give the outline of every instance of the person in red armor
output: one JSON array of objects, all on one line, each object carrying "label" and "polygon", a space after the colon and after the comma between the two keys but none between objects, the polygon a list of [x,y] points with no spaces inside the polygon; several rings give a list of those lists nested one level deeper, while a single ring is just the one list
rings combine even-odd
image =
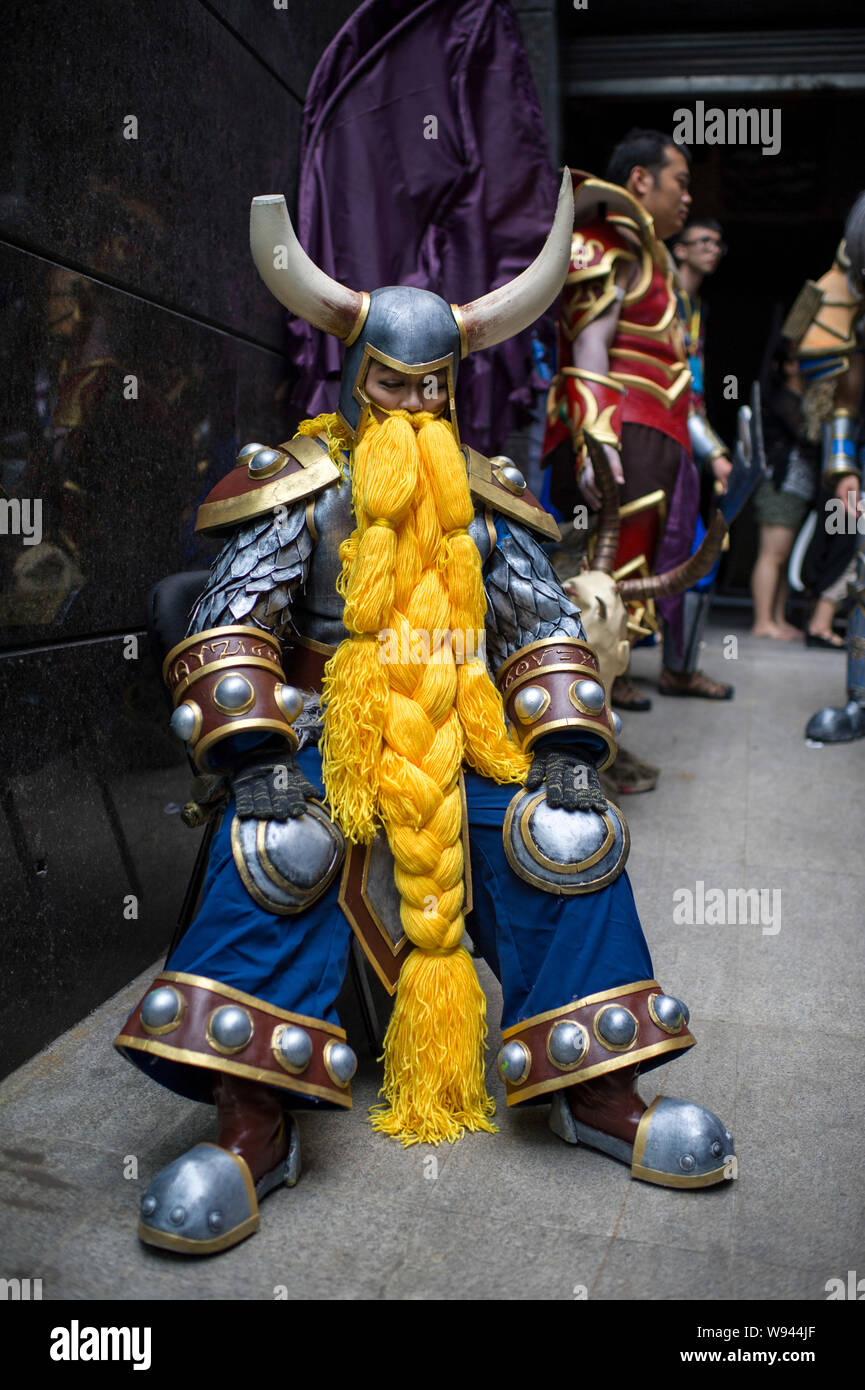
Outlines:
[{"label": "person in red armor", "polygon": [[[663,241],[682,230],[690,209],[689,154],[669,137],[654,131],[632,130],[614,150],[605,181],[574,169],[575,221],[570,272],[560,301],[558,370],[550,392],[544,455],[553,470],[551,497],[556,508],[568,515],[582,498],[597,508],[601,498],[584,445],[584,427],[603,443],[619,486],[624,517],[639,527],[642,553],[655,571],[668,569],[686,559],[692,544],[699,500],[699,481],[691,453],[688,423],[691,400],[691,383],[673,286],[674,265]],[[682,651],[682,597],[677,596],[657,602],[665,630],[665,663],[659,685],[662,694],[730,699],[734,690],[695,669],[670,669],[669,653]],[[629,677],[617,678],[612,701],[625,709],[648,709],[651,704]]]}]

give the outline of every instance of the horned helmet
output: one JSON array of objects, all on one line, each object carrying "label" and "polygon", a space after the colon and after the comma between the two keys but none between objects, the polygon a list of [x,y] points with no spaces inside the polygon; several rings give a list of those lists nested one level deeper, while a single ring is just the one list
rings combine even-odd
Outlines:
[{"label": "horned helmet", "polygon": [[405,286],[389,286],[366,292],[347,288],[318,268],[299,245],[282,195],[258,196],[251,201],[250,239],[253,258],[263,281],[282,305],[313,326],[340,339],[346,346],[337,411],[354,441],[362,432],[371,404],[364,385],[373,360],[406,374],[446,372],[449,415],[459,442],[454,394],[460,361],[470,353],[493,346],[523,331],[548,308],[561,289],[569,269],[573,220],[573,198],[570,174],[564,171],[554,220],[544,246],[532,264],[513,280],[464,305],[450,304],[431,291]]}]

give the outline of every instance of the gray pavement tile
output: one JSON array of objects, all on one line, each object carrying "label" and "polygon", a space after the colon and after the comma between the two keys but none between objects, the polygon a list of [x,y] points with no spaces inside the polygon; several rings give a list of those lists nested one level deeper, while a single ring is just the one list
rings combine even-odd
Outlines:
[{"label": "gray pavement tile", "polygon": [[815,1269],[772,1264],[745,1256],[733,1255],[731,1268],[732,1284],[738,1298],[757,1301],[778,1300],[809,1301],[825,1301],[827,1296],[823,1274]]},{"label": "gray pavement tile", "polygon": [[729,1253],[722,1252],[681,1250],[662,1239],[647,1244],[616,1238],[611,1244],[602,1266],[589,1289],[589,1300],[626,1300],[657,1301],[694,1299],[694,1289],[700,1289],[699,1298],[707,1300],[727,1300],[742,1297],[733,1287]]},{"label": "gray pavement tile", "polygon": [[735,1132],[741,1172],[736,1186],[733,1237],[736,1254],[770,1263],[819,1269],[827,1279],[862,1264],[865,1229],[865,1190],[862,1183],[861,1117],[863,1088],[860,1041],[794,1025],[781,1030],[742,1025]]},{"label": "gray pavement tile", "polygon": [[741,1020],[782,1028],[807,1021],[808,1028],[825,1027],[835,1034],[862,1036],[865,1026],[862,991],[861,941],[862,929],[862,880],[843,873],[819,873],[806,868],[775,868],[769,863],[762,874],[767,885],[777,886],[780,896],[780,930],[764,934],[761,928],[740,929],[740,967],[735,1001]]},{"label": "gray pavement tile", "polygon": [[450,1210],[439,1204],[430,1204],[422,1211],[382,1292],[383,1297],[394,1300],[565,1301],[586,1296],[608,1246],[607,1239],[583,1235],[556,1226],[526,1223],[519,1214],[503,1214],[498,1218],[472,1216],[461,1210]]},{"label": "gray pavement tile", "polygon": [[506,1108],[504,1094],[497,1093],[499,1134],[495,1136],[473,1136],[470,1143],[460,1142],[436,1180],[430,1182],[429,1211],[445,1208],[497,1221],[521,1222],[528,1233],[536,1226],[552,1226],[582,1235],[611,1236],[620,1214],[628,1181],[627,1169],[606,1157],[566,1144],[548,1128],[549,1106]]}]

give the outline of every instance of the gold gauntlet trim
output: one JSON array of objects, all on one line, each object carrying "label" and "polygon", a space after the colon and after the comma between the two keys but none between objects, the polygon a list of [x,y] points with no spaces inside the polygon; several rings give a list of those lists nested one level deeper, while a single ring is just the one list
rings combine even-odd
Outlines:
[{"label": "gold gauntlet trim", "polygon": [[[181,706],[192,732],[175,730],[187,745],[198,772],[226,771],[210,761],[210,750],[221,741],[242,732],[255,731],[280,734],[295,751],[299,743],[291,727],[292,719],[284,701],[286,689],[279,642],[273,634],[252,626],[236,625],[203,631],[188,637],[171,649],[163,664],[163,676],[171,693],[176,715]],[[228,675],[237,677],[233,693],[221,684]],[[193,686],[195,699],[184,699]],[[297,696],[298,714],[303,700]]]},{"label": "gold gauntlet trim", "polygon": [[619,450],[622,444],[612,424],[612,417],[625,396],[625,390],[612,376],[598,373],[582,368],[562,367],[561,376],[572,380],[582,408],[579,413],[574,409],[576,402],[568,398],[569,417],[575,445],[580,444],[582,433],[588,433],[601,444],[608,444]]},{"label": "gold gauntlet trim", "polygon": [[600,709],[594,711],[575,695],[575,685],[581,680],[594,682],[603,691],[597,659],[592,648],[580,639],[551,637],[527,645],[512,655],[498,670],[496,680],[502,696],[506,714],[524,751],[528,753],[541,737],[559,729],[584,730],[600,737],[607,747],[607,756],[598,766],[602,769],[608,767],[615,759],[617,748],[611,711],[606,692]]}]

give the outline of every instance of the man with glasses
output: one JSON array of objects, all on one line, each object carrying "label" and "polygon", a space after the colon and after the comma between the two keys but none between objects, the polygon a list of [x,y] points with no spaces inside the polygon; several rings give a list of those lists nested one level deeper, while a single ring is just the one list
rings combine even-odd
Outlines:
[{"label": "man with glasses", "polygon": [[[716,491],[723,491],[732,467],[727,447],[711,427],[706,412],[704,371],[706,311],[700,292],[705,278],[716,271],[727,250],[720,224],[714,218],[692,219],[669,244],[676,264],[676,299],[692,381],[688,427],[693,456],[703,478],[710,472],[714,475]],[[715,577],[713,572],[684,596],[683,644],[678,651],[669,641],[664,644],[664,664],[669,671],[684,672],[695,668]],[[702,539],[705,528],[699,517],[695,542]],[[730,699],[734,687],[726,686]]]}]

